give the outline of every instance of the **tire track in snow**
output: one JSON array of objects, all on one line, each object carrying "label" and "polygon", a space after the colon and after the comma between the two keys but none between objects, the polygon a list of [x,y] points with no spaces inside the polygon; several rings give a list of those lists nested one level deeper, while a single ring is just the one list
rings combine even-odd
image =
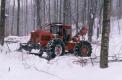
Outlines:
[{"label": "tire track in snow", "polygon": [[56,78],[60,80],[66,80],[61,77],[59,77],[59,76],[48,72],[41,69],[39,69],[35,66],[34,65],[30,65],[26,62],[27,63],[22,63],[24,67],[29,68],[27,69],[32,68],[33,68],[37,71],[42,73],[47,74]]}]

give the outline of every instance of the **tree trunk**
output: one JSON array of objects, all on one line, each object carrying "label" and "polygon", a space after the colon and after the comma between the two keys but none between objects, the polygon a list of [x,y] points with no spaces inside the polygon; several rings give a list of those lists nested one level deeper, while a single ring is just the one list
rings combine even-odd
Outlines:
[{"label": "tree trunk", "polygon": [[69,16],[70,12],[70,7],[69,9],[70,0],[64,0],[63,5],[63,23],[66,24],[70,24],[71,23],[70,20],[70,14]]},{"label": "tree trunk", "polygon": [[20,17],[20,0],[18,0],[18,5],[17,18],[17,36],[19,36],[19,29]]},{"label": "tree trunk", "polygon": [[36,30],[36,26],[37,28],[36,23],[37,23],[36,20],[37,22],[36,18],[37,20],[37,15],[35,14],[37,14],[36,1],[33,1],[33,30]]},{"label": "tree trunk", "polygon": [[103,2],[105,1],[99,0],[99,7],[100,5],[99,10],[99,22],[97,28],[97,40],[99,38],[101,33],[102,33],[102,29],[101,26],[102,28],[102,24],[103,16],[102,18],[103,14],[102,15],[103,11]]},{"label": "tree trunk", "polygon": [[79,4],[78,6],[79,0],[76,0],[75,7],[76,5],[76,31],[78,34],[79,26],[78,27],[79,20]]},{"label": "tree trunk", "polygon": [[41,6],[40,8],[41,0],[36,0],[37,13],[37,27],[41,27],[41,18],[40,14]]},{"label": "tree trunk", "polygon": [[47,23],[46,22],[46,11],[45,13],[46,9],[46,2],[47,1],[43,0],[44,6],[43,4],[44,12],[44,20],[43,24]]},{"label": "tree trunk", "polygon": [[89,27],[88,38],[89,42],[92,42],[92,38],[93,32],[94,21],[96,17],[97,5],[97,1],[99,0],[89,0],[89,6],[90,4],[89,8],[89,12],[88,16],[89,14],[88,23]]},{"label": "tree trunk", "polygon": [[108,54],[109,44],[109,40],[110,26],[110,12],[111,6],[110,5],[111,1],[110,3],[111,0],[104,0],[104,4],[103,15],[103,23],[102,34],[101,47],[100,61],[100,67],[103,68],[107,68],[108,66]]},{"label": "tree trunk", "polygon": [[58,19],[57,12],[58,14],[57,9],[57,5],[56,7],[57,3],[57,0],[54,0],[54,6],[53,4],[54,10],[54,22],[57,22],[58,21],[57,17]]},{"label": "tree trunk", "polygon": [[13,31],[14,27],[14,22],[15,10],[15,0],[13,2],[13,3],[12,16],[12,24],[11,31],[11,35],[14,35],[14,29]]},{"label": "tree trunk", "polygon": [[87,4],[87,0],[84,0],[84,2],[83,11],[81,11],[81,15],[82,13],[83,15],[82,19],[83,17],[82,21],[83,19],[83,24],[85,24],[86,20],[86,14],[87,14],[86,10]]},{"label": "tree trunk", "polygon": [[62,0],[60,0],[60,7],[59,18],[59,22],[62,22],[62,3],[63,5]]},{"label": "tree trunk", "polygon": [[4,35],[5,23],[5,6],[6,0],[1,0],[1,13],[0,26],[0,44],[3,45],[4,43]]},{"label": "tree trunk", "polygon": [[49,18],[49,23],[51,23],[51,14],[50,10],[51,8],[50,4],[50,0],[49,1],[49,14],[48,12]]}]

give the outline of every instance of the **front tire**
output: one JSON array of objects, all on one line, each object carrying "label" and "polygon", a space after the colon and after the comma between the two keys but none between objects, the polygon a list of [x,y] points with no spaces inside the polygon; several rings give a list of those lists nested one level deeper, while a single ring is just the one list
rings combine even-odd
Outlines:
[{"label": "front tire", "polygon": [[55,58],[56,56],[60,56],[64,55],[65,51],[65,49],[64,42],[62,40],[58,39],[55,39],[48,42],[48,52],[47,53],[49,60]]}]

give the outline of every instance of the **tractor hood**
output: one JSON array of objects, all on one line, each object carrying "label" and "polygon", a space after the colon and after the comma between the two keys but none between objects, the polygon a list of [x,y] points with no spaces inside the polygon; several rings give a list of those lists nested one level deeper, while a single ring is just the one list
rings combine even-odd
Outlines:
[{"label": "tractor hood", "polygon": [[35,30],[37,31],[31,32],[31,37],[30,41],[34,43],[40,43],[40,45],[45,46],[47,45],[48,41],[52,39],[53,36],[52,33],[45,31],[39,30]]}]

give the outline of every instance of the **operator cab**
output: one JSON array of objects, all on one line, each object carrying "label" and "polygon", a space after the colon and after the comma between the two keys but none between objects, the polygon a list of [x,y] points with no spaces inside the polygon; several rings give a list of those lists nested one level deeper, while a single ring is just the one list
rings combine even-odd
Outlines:
[{"label": "operator cab", "polygon": [[51,27],[50,32],[59,36],[62,36],[63,31],[62,33],[63,24],[59,23],[54,23],[50,25],[52,26]]},{"label": "operator cab", "polygon": [[50,32],[58,36],[59,37],[63,37],[63,40],[65,43],[71,39],[71,26],[62,24],[63,23],[55,23],[53,24],[52,24],[50,28]]}]

